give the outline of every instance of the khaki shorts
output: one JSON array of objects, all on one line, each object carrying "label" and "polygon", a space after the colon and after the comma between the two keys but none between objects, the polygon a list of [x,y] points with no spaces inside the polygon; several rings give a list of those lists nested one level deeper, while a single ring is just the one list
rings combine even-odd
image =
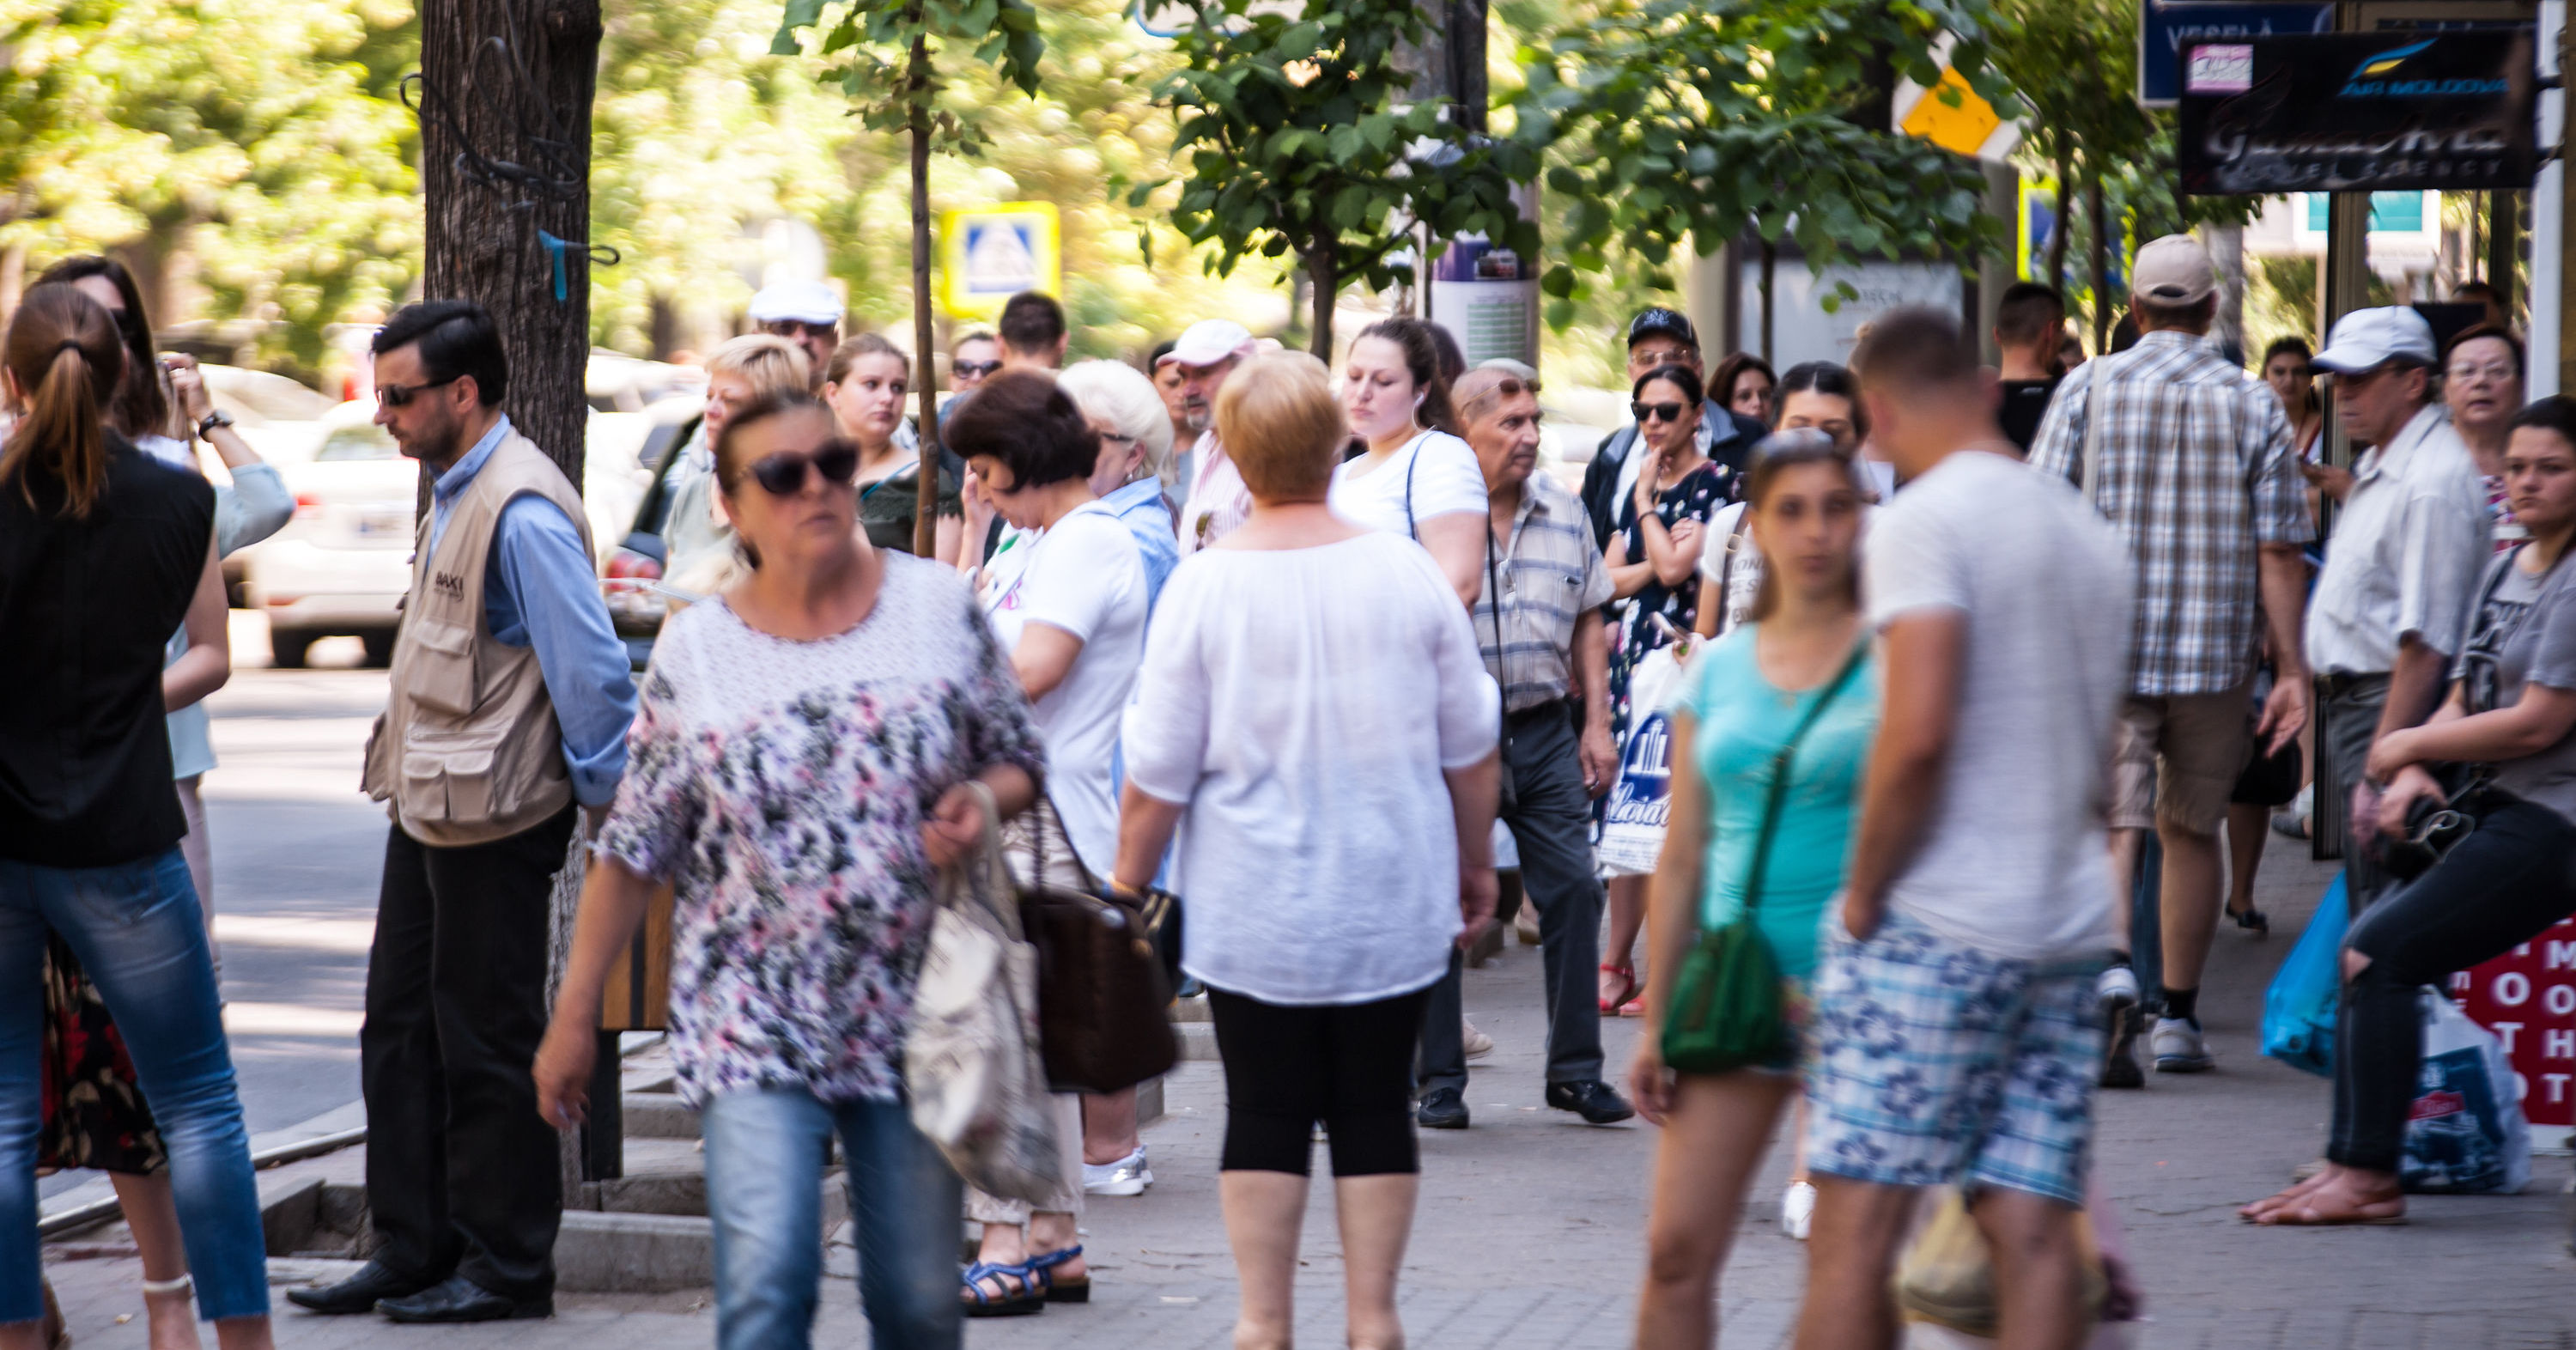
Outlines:
[{"label": "khaki shorts", "polygon": [[2114,829],[2149,829],[2164,820],[2191,834],[2213,835],[2223,821],[2236,783],[2248,764],[2253,721],[2250,680],[2224,693],[2127,698],[2122,707],[2115,736],[2110,824]]}]

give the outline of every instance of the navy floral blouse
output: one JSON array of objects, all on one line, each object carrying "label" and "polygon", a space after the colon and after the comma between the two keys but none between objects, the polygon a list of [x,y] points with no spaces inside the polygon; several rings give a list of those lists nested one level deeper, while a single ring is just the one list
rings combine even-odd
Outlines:
[{"label": "navy floral blouse", "polygon": [[921,824],[945,790],[999,763],[1041,772],[1044,759],[1019,682],[954,570],[889,551],[881,594],[868,617],[843,635],[804,642],[754,631],[716,597],[675,614],[659,637],[630,734],[629,766],[595,852],[643,875],[677,881],[670,1037],[681,1095],[696,1106],[721,1093],[768,1087],[801,1087],[828,1104],[896,1097],[912,997],[930,929],[933,872],[918,836]]}]

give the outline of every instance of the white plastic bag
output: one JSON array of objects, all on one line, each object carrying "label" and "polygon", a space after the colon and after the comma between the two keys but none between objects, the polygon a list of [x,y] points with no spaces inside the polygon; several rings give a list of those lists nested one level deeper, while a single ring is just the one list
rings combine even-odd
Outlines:
[{"label": "white plastic bag", "polygon": [[1629,735],[1606,803],[1597,859],[1605,876],[1648,874],[1654,870],[1664,839],[1668,819],[1671,764],[1669,725],[1664,708],[1697,641],[1686,636],[1646,655],[1631,674],[1629,692],[1633,714]]},{"label": "white plastic bag", "polygon": [[2518,1193],[2528,1184],[2532,1170],[2529,1125],[2519,1105],[2518,1079],[2497,1038],[2465,1015],[2448,996],[2429,986],[2421,991],[2422,1056],[2416,1096],[2406,1126],[2399,1170],[2403,1190],[2422,1193]]}]

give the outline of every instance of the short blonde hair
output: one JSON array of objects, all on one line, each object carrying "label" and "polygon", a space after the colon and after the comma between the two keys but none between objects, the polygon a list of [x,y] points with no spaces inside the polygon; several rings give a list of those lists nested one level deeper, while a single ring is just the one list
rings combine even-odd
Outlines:
[{"label": "short blonde hair", "polygon": [[1274,499],[1318,494],[1328,487],[1340,453],[1350,440],[1347,420],[1324,363],[1307,352],[1284,352],[1255,356],[1237,367],[1224,381],[1214,402],[1218,440],[1255,498]]},{"label": "short blonde hair", "polygon": [[1133,437],[1146,448],[1146,466],[1170,489],[1177,481],[1171,425],[1167,410],[1151,380],[1133,367],[1114,360],[1092,360],[1075,364],[1061,372],[1056,383],[1086,416],[1098,416],[1112,423],[1120,434]]},{"label": "short blonde hair", "polygon": [[716,347],[705,360],[705,369],[710,377],[721,374],[737,375],[748,382],[757,396],[785,389],[808,390],[811,379],[811,366],[803,348],[789,339],[767,334],[751,334],[731,338]]}]

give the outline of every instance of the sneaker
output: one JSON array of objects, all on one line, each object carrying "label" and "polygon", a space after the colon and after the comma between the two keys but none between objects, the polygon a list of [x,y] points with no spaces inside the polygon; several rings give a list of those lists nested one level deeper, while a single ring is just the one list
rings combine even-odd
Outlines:
[{"label": "sneaker", "polygon": [[1462,1041],[1464,1048],[1464,1059],[1471,1061],[1480,1060],[1490,1055],[1495,1048],[1494,1040],[1473,1026],[1472,1022],[1462,1018]]},{"label": "sneaker", "polygon": [[1781,1226],[1785,1235],[1794,1241],[1807,1241],[1810,1235],[1817,1194],[1815,1187],[1810,1182],[1796,1181],[1789,1184],[1782,1200]]},{"label": "sneaker", "polygon": [[2201,1072],[2213,1069],[2215,1060],[2205,1047],[2201,1029],[2195,1021],[2160,1016],[2152,1034],[2150,1044],[2158,1072]]},{"label": "sneaker", "polygon": [[1542,946],[1543,941],[1538,918],[1534,907],[1525,900],[1515,917],[1513,926],[1517,940],[1522,946]]},{"label": "sneaker", "polygon": [[2140,989],[2133,970],[2125,964],[2106,967],[2096,983],[2108,1033],[2105,1059],[2099,1082],[2103,1088],[2143,1088],[2144,1074],[2135,1053],[2139,1016]]},{"label": "sneaker", "polygon": [[1141,1144],[1134,1153],[1112,1164],[1084,1164],[1084,1192],[1089,1195],[1128,1197],[1141,1195],[1153,1182],[1145,1146]]}]

